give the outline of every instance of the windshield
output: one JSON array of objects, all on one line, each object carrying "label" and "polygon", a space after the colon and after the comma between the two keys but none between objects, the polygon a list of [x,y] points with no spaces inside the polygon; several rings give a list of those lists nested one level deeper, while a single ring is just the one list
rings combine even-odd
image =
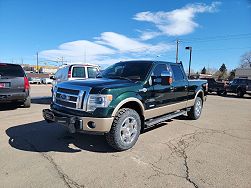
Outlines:
[{"label": "windshield", "polygon": [[125,79],[137,81],[141,81],[145,80],[148,73],[152,65],[152,62],[136,62],[131,61],[133,62],[120,62],[113,65],[107,68],[101,75],[101,77],[115,79]]}]

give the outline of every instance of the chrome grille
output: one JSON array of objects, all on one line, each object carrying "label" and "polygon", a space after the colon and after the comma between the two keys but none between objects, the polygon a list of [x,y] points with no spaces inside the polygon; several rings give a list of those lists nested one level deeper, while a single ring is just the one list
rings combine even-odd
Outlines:
[{"label": "chrome grille", "polygon": [[56,99],[56,103],[63,106],[72,108],[76,108],[76,104],[74,103],[64,101]]},{"label": "chrome grille", "polygon": [[58,87],[54,93],[54,97],[55,97],[54,103],[61,106],[72,109],[77,110],[85,111],[86,110],[86,106],[87,96],[90,90],[91,89],[86,87],[84,88],[78,88],[76,89],[71,86],[68,86],[68,85],[64,87],[70,87],[68,88]]}]

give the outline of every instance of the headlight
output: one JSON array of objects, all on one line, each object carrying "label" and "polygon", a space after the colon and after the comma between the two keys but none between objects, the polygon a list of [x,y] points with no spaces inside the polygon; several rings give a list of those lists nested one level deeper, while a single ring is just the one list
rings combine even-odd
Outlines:
[{"label": "headlight", "polygon": [[112,100],[112,95],[108,95],[94,94],[90,94],[88,100],[87,107],[87,111],[93,111],[97,108],[104,107],[102,108],[108,107],[108,106]]}]

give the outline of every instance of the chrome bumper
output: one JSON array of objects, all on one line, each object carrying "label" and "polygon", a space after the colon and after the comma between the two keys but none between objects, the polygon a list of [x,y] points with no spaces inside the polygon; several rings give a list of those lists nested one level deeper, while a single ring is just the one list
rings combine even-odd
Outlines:
[{"label": "chrome bumper", "polygon": [[46,121],[50,123],[51,122],[55,122],[63,125],[67,127],[71,133],[79,132],[94,133],[106,133],[110,131],[113,120],[113,118],[102,118],[86,117],[82,117],[69,115],[61,112],[56,111],[56,112],[49,109],[44,109],[43,112],[43,116]]}]

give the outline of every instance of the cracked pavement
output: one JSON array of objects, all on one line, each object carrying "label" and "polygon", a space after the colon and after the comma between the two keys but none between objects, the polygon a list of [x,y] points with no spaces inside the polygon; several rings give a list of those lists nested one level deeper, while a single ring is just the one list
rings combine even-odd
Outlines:
[{"label": "cracked pavement", "polygon": [[[210,95],[204,107],[201,118],[196,121],[187,120],[183,117],[171,120],[141,134],[137,143],[133,149],[122,152],[115,152],[106,144],[103,136],[77,134],[69,135],[64,127],[54,124],[47,124],[42,120],[41,110],[48,107],[45,101],[34,100],[31,109],[13,108],[8,108],[0,111],[0,177],[1,187],[71,187],[75,188],[84,187],[194,187],[251,187],[251,97],[240,99],[233,96],[225,97]],[[32,93],[34,97],[50,95],[50,86],[32,86]]]}]

